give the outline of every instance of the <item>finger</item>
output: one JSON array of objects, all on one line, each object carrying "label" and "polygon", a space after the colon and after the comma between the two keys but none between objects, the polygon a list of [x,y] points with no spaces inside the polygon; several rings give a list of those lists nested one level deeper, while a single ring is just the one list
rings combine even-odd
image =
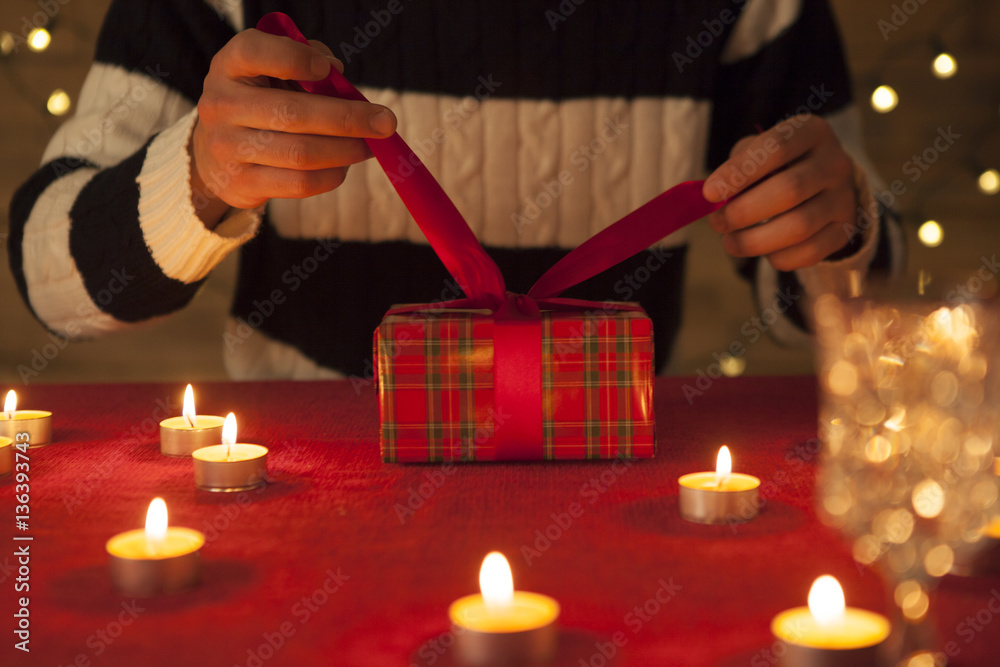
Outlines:
[{"label": "finger", "polygon": [[803,242],[767,255],[768,260],[774,268],[780,271],[791,271],[815,265],[822,261],[845,246],[849,239],[838,224],[831,223]]},{"label": "finger", "polygon": [[219,54],[218,60],[224,74],[232,78],[265,76],[287,80],[320,80],[329,74],[332,63],[328,56],[312,46],[300,43],[286,37],[267,34],[254,29],[250,29],[237,34]]},{"label": "finger", "polygon": [[[795,208],[771,219],[767,223],[723,235],[723,247],[730,254],[737,257],[748,257],[769,255],[807,241],[828,225],[833,224],[837,228],[841,228],[838,221],[850,219],[851,193],[826,190]],[[843,232],[844,244],[849,236]]]},{"label": "finger", "polygon": [[249,165],[240,170],[240,176],[237,180],[239,188],[245,192],[254,192],[255,196],[263,198],[260,203],[272,198],[281,198],[300,199],[328,192],[340,186],[346,177],[347,167],[339,167],[328,169],[308,171],[278,168],[269,166]]},{"label": "finger", "polygon": [[363,137],[376,138],[390,136],[396,129],[396,119],[392,111],[385,107],[361,101],[347,100],[319,95],[274,89],[243,86],[227,99],[227,107],[223,110],[230,122],[236,125],[263,130],[276,130],[290,133],[350,137]]},{"label": "finger", "polygon": [[367,160],[372,154],[365,141],[361,139],[312,135],[292,134],[277,132],[262,132],[255,130],[243,129],[238,139],[237,154],[243,157],[246,163],[291,169],[308,170],[319,170],[346,166]]},{"label": "finger", "polygon": [[803,117],[799,116],[783,122],[755,137],[737,154],[731,157],[710,175],[703,186],[703,195],[710,201],[720,201],[734,197],[776,170],[798,159],[819,142],[829,127],[814,116]]},{"label": "finger", "polygon": [[344,71],[344,65],[342,61],[333,54],[332,50],[319,40],[308,40],[309,44],[330,58],[333,65],[342,75]]},{"label": "finger", "polygon": [[784,170],[771,174],[768,178],[746,191],[742,195],[731,200],[723,207],[715,212],[710,222],[713,229],[720,233],[725,233],[749,227],[761,221],[781,214],[794,208],[835,183],[835,179],[827,173],[826,162],[819,160],[805,159]]}]

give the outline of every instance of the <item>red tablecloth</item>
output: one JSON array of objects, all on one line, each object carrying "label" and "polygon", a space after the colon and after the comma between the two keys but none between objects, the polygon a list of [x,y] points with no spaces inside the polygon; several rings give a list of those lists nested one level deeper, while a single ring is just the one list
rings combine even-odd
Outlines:
[{"label": "red tablecloth", "polygon": [[[659,452],[655,459],[615,465],[607,461],[538,464],[386,465],[378,459],[376,402],[370,386],[356,390],[349,382],[227,383],[196,387],[200,411],[209,415],[236,411],[242,441],[269,445],[272,482],[260,493],[220,495],[195,491],[191,462],[159,455],[157,420],[177,414],[182,387],[161,385],[30,386],[20,391],[21,406],[54,411],[54,444],[30,453],[30,527],[25,533],[14,529],[14,481],[0,480],[0,665],[189,665],[193,666],[316,665],[449,665],[448,602],[477,588],[478,569],[485,552],[501,549],[511,561],[517,588],[550,594],[562,603],[563,665],[771,665],[769,619],[780,610],[803,604],[811,581],[824,572],[839,577],[851,605],[885,610],[884,586],[874,572],[856,567],[842,538],[817,522],[813,507],[815,392],[812,378],[718,379],[689,405],[682,391],[685,379],[660,379],[656,394]],[[141,526],[148,503],[157,494],[167,499],[172,523],[204,531],[204,583],[189,593],[135,601],[112,591],[104,543],[112,534]],[[734,451],[736,469],[762,477],[767,504],[758,519],[745,525],[712,527],[687,524],[678,518],[676,479],[682,473],[712,468],[716,449],[727,442]],[[953,641],[954,665],[993,665],[1000,642],[1000,580],[947,578],[935,603],[942,646]],[[15,597],[30,595],[30,655],[15,650]],[[14,535],[31,535],[29,592],[18,593]]]}]

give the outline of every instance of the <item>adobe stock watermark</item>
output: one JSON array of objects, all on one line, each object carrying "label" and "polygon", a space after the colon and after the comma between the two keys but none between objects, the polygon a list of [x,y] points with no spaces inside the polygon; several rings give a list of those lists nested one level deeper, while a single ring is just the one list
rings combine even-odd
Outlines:
[{"label": "adobe stock watermark", "polygon": [[982,607],[973,614],[969,615],[955,626],[955,634],[963,640],[963,644],[953,640],[946,642],[943,647],[945,654],[950,658],[956,658],[962,651],[963,647],[970,644],[990,626],[995,617],[1000,615],[1000,590],[993,587],[990,591],[990,596]]},{"label": "adobe stock watermark", "polygon": [[120,96],[108,110],[102,114],[97,124],[82,131],[82,138],[70,144],[66,151],[70,156],[53,164],[52,168],[57,177],[62,177],[85,163],[88,157],[102,146],[106,137],[114,133],[122,121],[128,118],[139,105],[146,100],[151,92],[165,87],[165,80],[170,76],[169,72],[163,70],[159,63],[154,66],[147,65],[142,72],[147,76],[139,83],[131,86],[126,94]]},{"label": "adobe stock watermark", "polygon": [[404,8],[402,0],[389,0],[383,9],[372,9],[369,13],[372,19],[362,25],[356,25],[352,34],[352,39],[350,43],[342,41],[338,46],[340,53],[339,58],[346,64],[350,64],[353,58],[357,56],[390,25],[394,18],[403,12]]},{"label": "adobe stock watermark", "polygon": [[760,148],[753,148],[745,151],[746,155],[740,163],[729,168],[729,177],[717,181],[723,199],[728,199],[737,194],[739,190],[750,181],[764,165],[770,156],[778,152],[784,142],[789,141],[800,128],[834,96],[833,92],[826,89],[825,84],[815,85],[810,86],[810,94],[806,101],[796,109],[794,114],[789,114],[772,128],[779,134],[781,141],[769,135]]},{"label": "adobe stock watermark", "polygon": [[76,508],[90,499],[96,489],[111,477],[120,465],[131,458],[132,448],[150,442],[159,431],[159,422],[168,417],[177,414],[181,407],[179,402],[175,403],[168,396],[154,400],[155,407],[150,415],[118,436],[115,441],[125,446],[116,448],[98,463],[88,472],[80,471],[72,488],[66,491],[61,497],[68,515],[72,514]]},{"label": "adobe stock watermark", "polygon": [[[734,23],[740,15],[740,9],[735,10],[724,7],[716,18],[702,20],[701,24],[706,28],[695,35],[688,35],[683,52],[675,50],[671,55],[671,59],[678,72],[683,73],[684,67],[693,63],[725,33],[726,27]],[[749,0],[732,0],[733,4],[740,8]]]},{"label": "adobe stock watermark", "polygon": [[551,522],[534,531],[532,540],[523,544],[520,548],[521,555],[529,567],[543,555],[575,525],[585,514],[588,506],[592,506],[609,490],[616,485],[621,476],[629,472],[633,463],[631,459],[619,456],[601,472],[582,484],[578,492],[578,499],[571,502],[562,510],[550,513]]},{"label": "adobe stock watermark", "polygon": [[47,26],[70,0],[36,0],[35,5],[40,9],[29,16],[23,15],[19,33],[9,33],[12,41],[12,53],[19,53],[21,46],[28,46],[28,38],[33,30]]},{"label": "adobe stock watermark", "polygon": [[[17,371],[23,384],[28,385],[32,379],[37,378],[82,331],[80,319],[75,319],[67,321],[63,332],[46,332],[50,342],[31,350],[30,362],[18,364]],[[76,312],[79,318],[86,318],[84,325],[94,325],[97,317],[101,312],[96,305],[107,306],[135,279],[135,275],[129,273],[124,265],[120,270],[112,270],[110,280],[105,287],[92,294],[90,300],[78,304]]]},{"label": "adobe stock watermark", "polygon": [[[393,345],[388,351],[388,356],[393,359],[399,355],[406,343],[419,339],[424,333],[426,326],[424,321],[425,313],[418,311],[409,314],[408,319],[410,324],[417,324],[417,330],[413,335],[408,331],[399,331],[393,341]],[[363,362],[364,370],[362,375],[352,374],[349,379],[356,395],[360,396],[362,391],[373,386],[376,373],[372,356],[368,355]],[[465,295],[458,283],[451,278],[447,278],[439,297],[428,303],[439,303],[460,298]],[[384,348],[380,346],[380,355],[387,353]]]},{"label": "adobe stock watermark", "polygon": [[[435,153],[438,147],[443,144],[446,138],[446,130],[438,125],[426,138],[410,142],[411,154],[398,156],[398,166],[392,171],[385,171],[391,183],[395,186],[412,176],[419,164]],[[470,116],[476,112],[484,101],[490,98],[503,83],[494,79],[492,73],[478,76],[473,94],[462,99],[445,112],[444,120],[451,130],[457,130]]]},{"label": "adobe stock watermark", "polygon": [[524,227],[536,221],[543,211],[552,205],[576,179],[576,175],[586,172],[594,161],[607,150],[608,146],[616,141],[629,126],[629,122],[619,114],[612,118],[605,118],[602,128],[597,135],[586,144],[579,145],[568,158],[576,173],[568,169],[562,169],[556,177],[541,184],[541,191],[524,199],[524,206],[511,214],[511,220],[520,234]]},{"label": "adobe stock watermark", "polygon": [[[283,621],[272,631],[261,633],[261,643],[246,649],[246,657],[240,662],[234,663],[234,667],[261,667],[268,661],[275,657],[283,647],[297,632],[299,628],[309,622],[343,587],[351,577],[345,573],[338,567],[335,572],[332,568],[326,570],[326,576],[322,583],[310,594],[302,597],[294,603],[290,609],[291,618]],[[298,622],[297,626],[292,619]]]},{"label": "adobe stock watermark", "polygon": [[696,398],[704,395],[723,374],[722,365],[726,357],[738,358],[744,355],[748,345],[752,345],[762,338],[779,319],[790,308],[801,299],[801,294],[792,291],[790,287],[785,287],[784,290],[778,290],[772,304],[747,320],[740,326],[740,332],[746,341],[740,340],[731,341],[724,354],[712,353],[716,361],[710,364],[706,369],[697,368],[696,377],[693,384],[686,382],[682,387],[682,392],[689,405],[693,405]]},{"label": "adobe stock watermark", "polygon": [[683,589],[682,585],[674,582],[673,577],[661,578],[657,581],[658,587],[654,593],[641,604],[637,605],[623,617],[623,623],[629,632],[621,630],[615,631],[611,636],[609,641],[599,641],[594,643],[595,651],[587,658],[580,658],[578,667],[606,667],[630,641],[634,637],[663,610],[666,605],[676,598]]},{"label": "adobe stock watermark", "polygon": [[[874,193],[876,204],[874,211],[870,211],[864,202],[859,202],[854,224],[846,221],[843,225],[843,229],[849,240],[871,228],[886,210],[893,207],[897,198],[903,196],[910,188],[903,179],[897,178],[884,190]],[[919,154],[915,153],[901,165],[901,172],[908,177],[909,183],[915,183],[949,150],[962,135],[953,131],[952,126],[937,128],[937,135],[930,145],[923,149]]]},{"label": "adobe stock watermark", "polygon": [[586,0],[561,0],[554,9],[549,9],[544,12],[544,17],[553,32],[573,14],[580,5],[583,5]]},{"label": "adobe stock watermark", "polygon": [[[225,331],[222,336],[227,352],[232,353],[258,330],[268,318],[274,315],[287,300],[286,290],[277,286],[265,299],[252,301],[252,308],[245,318],[236,316],[236,325],[233,332]],[[283,272],[280,278],[282,284],[286,286],[289,293],[295,292],[318,271],[322,263],[326,262],[340,246],[342,242],[330,239],[321,238],[315,240],[315,244],[311,253],[307,255]]]},{"label": "adobe stock watermark", "polygon": [[139,605],[137,600],[121,602],[120,609],[109,622],[89,635],[85,641],[85,645],[89,651],[83,651],[77,654],[71,662],[66,663],[66,667],[90,667],[98,662],[96,659],[101,657],[125,632],[127,628],[133,625],[146,608]]},{"label": "adobe stock watermark", "polygon": [[891,5],[892,10],[888,18],[889,19],[879,18],[876,24],[885,42],[888,41],[892,34],[899,31],[910,19],[928,0],[904,0],[903,2]]}]

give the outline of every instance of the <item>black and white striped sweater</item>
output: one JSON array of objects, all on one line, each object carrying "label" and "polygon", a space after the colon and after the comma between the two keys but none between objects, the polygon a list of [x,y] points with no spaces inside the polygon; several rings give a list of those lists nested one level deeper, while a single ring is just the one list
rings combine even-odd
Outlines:
[{"label": "black and white striped sweater", "polygon": [[[346,74],[371,99],[395,110],[400,131],[442,184],[501,268],[511,290],[522,291],[569,249],[680,180],[702,177],[725,159],[735,140],[805,109],[826,116],[855,160],[861,201],[874,210],[842,53],[831,14],[822,0],[635,0],[628,2],[554,0],[484,3],[437,0],[335,0],[297,3],[290,0],[114,0],[75,114],[59,129],[44,154],[42,166],[16,194],[11,207],[10,261],[20,291],[36,316],[49,328],[75,338],[95,336],[167,315],[188,303],[211,270],[231,251],[241,251],[239,280],[225,342],[227,366],[234,377],[319,377],[366,372],[372,331],[390,304],[453,298],[460,294],[374,161],[353,167],[343,187],[305,200],[271,200],[263,211],[232,211],[213,233],[203,226],[191,205],[187,145],[210,58],[236,33],[270,11],[284,11],[312,38],[323,40],[346,64]],[[654,320],[659,363],[664,362],[678,328],[686,242],[683,230],[654,249],[579,286],[568,296],[640,300]],[[902,242],[894,225],[882,221],[867,232],[861,250],[845,259],[783,275],[756,259],[743,267],[762,303],[771,303],[778,289],[802,290],[852,269],[892,268]],[[801,313],[793,308],[771,330],[788,340],[804,337]]]}]

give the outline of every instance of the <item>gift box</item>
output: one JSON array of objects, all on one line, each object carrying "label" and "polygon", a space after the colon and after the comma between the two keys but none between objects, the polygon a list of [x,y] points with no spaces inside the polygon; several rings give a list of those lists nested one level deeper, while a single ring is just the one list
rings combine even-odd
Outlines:
[{"label": "gift box", "polygon": [[420,311],[387,315],[375,333],[375,345],[382,457],[386,461],[488,461],[512,458],[571,459],[650,457],[655,453],[655,428],[653,412],[653,352],[651,320],[638,308],[623,309],[611,304],[585,312],[549,311],[540,313],[541,345],[540,365],[541,427],[534,451],[508,453],[503,450],[503,434],[517,417],[518,407],[505,408],[496,402],[494,371],[498,360],[493,352],[496,322],[492,313],[479,311]]},{"label": "gift box", "polygon": [[[387,461],[460,461],[648,457],[654,455],[652,325],[645,313],[633,304],[589,302],[558,297],[563,291],[615,265],[722,205],[707,202],[701,195],[702,182],[679,183],[595,235],[551,267],[525,295],[507,293],[502,275],[440,185],[397,133],[387,138],[365,140],[422,232],[466,297],[454,301],[392,308],[376,331],[374,347],[383,459]],[[335,67],[324,80],[297,82],[306,92],[359,101],[368,101]],[[307,43],[288,16],[272,12],[258,22],[257,29]],[[410,165],[405,176],[399,172],[398,165]]]}]

